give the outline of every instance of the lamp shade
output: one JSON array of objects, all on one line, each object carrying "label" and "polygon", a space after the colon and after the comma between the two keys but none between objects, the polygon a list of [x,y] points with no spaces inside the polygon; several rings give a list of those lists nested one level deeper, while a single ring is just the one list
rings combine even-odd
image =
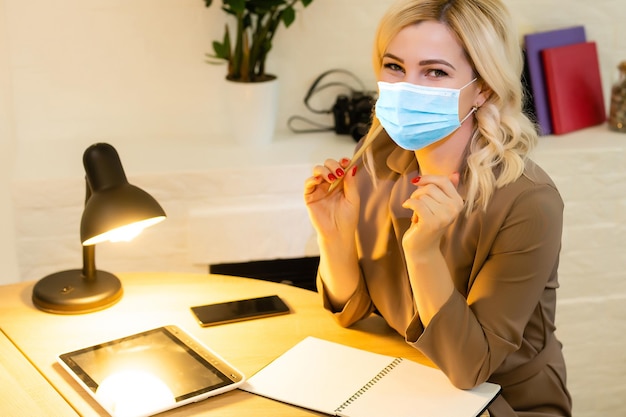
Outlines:
[{"label": "lamp shade", "polygon": [[90,195],[87,199],[81,220],[80,237],[83,245],[91,245],[105,241],[129,240],[146,227],[159,222],[165,218],[165,212],[156,200],[150,195],[141,189],[128,183],[127,179],[117,152],[111,145],[104,143],[99,143],[89,147],[85,152],[83,158]]}]

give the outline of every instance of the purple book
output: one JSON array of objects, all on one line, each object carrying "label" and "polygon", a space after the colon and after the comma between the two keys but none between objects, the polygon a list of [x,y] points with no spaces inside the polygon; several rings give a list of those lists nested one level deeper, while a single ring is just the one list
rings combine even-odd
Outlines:
[{"label": "purple book", "polygon": [[524,36],[525,49],[532,96],[537,124],[539,125],[541,135],[548,135],[553,132],[548,98],[543,67],[542,55],[541,51],[545,49],[585,42],[586,38],[584,26],[575,26],[567,28],[528,34]]}]

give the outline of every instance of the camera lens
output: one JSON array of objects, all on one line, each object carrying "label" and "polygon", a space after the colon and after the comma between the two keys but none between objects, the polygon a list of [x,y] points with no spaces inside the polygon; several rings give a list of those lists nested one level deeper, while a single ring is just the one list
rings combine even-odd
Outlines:
[{"label": "camera lens", "polygon": [[361,138],[367,134],[370,125],[365,123],[357,123],[351,128],[350,133],[353,139],[358,142]]}]

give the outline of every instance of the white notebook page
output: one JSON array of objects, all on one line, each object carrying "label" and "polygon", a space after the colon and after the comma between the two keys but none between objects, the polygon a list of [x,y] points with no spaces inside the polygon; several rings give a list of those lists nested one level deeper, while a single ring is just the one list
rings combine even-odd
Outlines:
[{"label": "white notebook page", "polygon": [[373,378],[379,371],[387,366],[394,358],[362,350],[351,348],[312,337],[308,337],[247,380],[240,389],[273,399],[333,415],[340,405],[361,388],[363,384]]}]

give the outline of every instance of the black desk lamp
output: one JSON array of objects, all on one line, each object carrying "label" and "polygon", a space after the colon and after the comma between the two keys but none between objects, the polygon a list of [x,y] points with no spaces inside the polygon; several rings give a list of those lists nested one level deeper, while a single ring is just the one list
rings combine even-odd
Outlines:
[{"label": "black desk lamp", "polygon": [[127,179],[117,152],[110,144],[99,143],[88,147],[83,156],[83,162],[86,173],[86,200],[81,222],[81,240],[83,247],[83,270],[69,270],[55,273],[43,278],[36,283],[33,290],[32,299],[35,306],[44,311],[60,314],[73,314],[86,313],[104,309],[116,303],[122,296],[123,292],[121,283],[115,275],[95,268],[95,244],[106,241],[130,240],[147,227],[165,219],[165,212],[154,198],[144,191],[128,183]]}]

